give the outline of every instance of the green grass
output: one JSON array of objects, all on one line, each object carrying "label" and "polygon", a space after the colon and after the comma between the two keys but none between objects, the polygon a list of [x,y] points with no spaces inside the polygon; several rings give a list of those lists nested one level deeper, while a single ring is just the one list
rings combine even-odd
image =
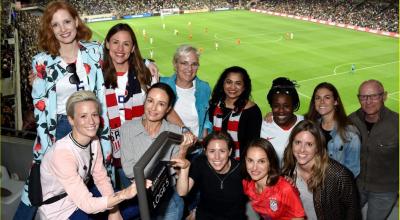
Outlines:
[{"label": "green grass", "polygon": [[[382,81],[389,95],[385,105],[393,110],[399,112],[399,64],[398,39],[303,21],[243,11],[229,11],[222,12],[206,13],[158,17],[92,23],[88,24],[94,33],[94,39],[102,41],[110,27],[119,22],[129,23],[134,29],[138,39],[142,56],[149,57],[149,52],[152,47],[155,59],[162,75],[169,76],[174,72],[172,64],[172,57],[176,48],[181,44],[191,44],[204,50],[200,59],[201,66],[198,72],[200,78],[209,82],[212,88],[221,72],[229,66],[238,65],[246,68],[251,77],[253,88],[252,95],[254,100],[264,113],[271,110],[266,101],[266,94],[270,87],[273,79],[279,76],[285,76],[297,81],[300,86],[298,90],[301,100],[301,106],[298,114],[306,113],[314,87],[319,83],[325,81],[332,83],[337,87],[344,103],[347,113],[351,113],[360,107],[356,95],[358,91],[358,87],[362,81],[372,78]],[[153,36],[154,42],[151,46],[149,40],[145,41],[142,32],[145,28],[148,38]],[[284,35],[289,32],[294,33],[294,40],[287,40]],[[354,74],[350,72],[353,63],[358,67]],[[174,29],[180,30],[178,36],[173,35]],[[215,41],[219,42],[219,50],[215,50]],[[162,30],[162,23],[166,23],[166,29]],[[191,41],[188,37],[190,31],[193,36]],[[235,44],[240,37],[241,45]],[[188,26],[189,20],[192,25]]]}]

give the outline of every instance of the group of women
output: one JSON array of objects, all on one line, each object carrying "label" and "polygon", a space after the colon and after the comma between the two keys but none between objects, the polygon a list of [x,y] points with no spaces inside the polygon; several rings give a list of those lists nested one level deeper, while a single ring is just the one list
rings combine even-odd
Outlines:
[{"label": "group of women", "polygon": [[[39,33],[39,47],[44,51],[35,56],[32,61],[34,76],[32,94],[34,101],[38,135],[34,147],[34,162],[41,162],[41,177],[44,199],[67,193],[51,204],[45,204],[39,207],[40,216],[44,219],[84,219],[101,218],[96,213],[107,211],[108,219],[127,219],[137,215],[138,210],[128,207],[136,202],[131,200],[136,194],[133,167],[161,132],[170,131],[184,135],[182,143],[169,149],[166,160],[175,161],[172,176],[177,179],[171,198],[165,202],[155,215],[156,219],[182,219],[184,203],[181,197],[186,195],[195,187],[199,192],[199,200],[194,202],[196,206],[196,219],[246,219],[246,203],[249,199],[254,210],[265,219],[356,219],[360,217],[358,199],[354,179],[359,173],[359,160],[360,142],[356,128],[349,123],[336,87],[329,83],[320,83],[314,91],[306,117],[294,114],[299,108],[300,104],[295,82],[283,77],[276,78],[266,97],[273,113],[263,121],[260,109],[251,99],[251,80],[245,68],[235,66],[224,69],[211,93],[207,83],[198,79],[196,73],[199,66],[199,54],[195,48],[188,46],[179,47],[173,61],[176,72],[172,79],[164,79],[167,84],[158,82],[158,70],[154,64],[142,58],[134,32],[127,24],[117,24],[110,29],[103,45],[88,41],[91,37],[91,32],[80,19],[75,9],[62,0],[49,3],[44,12]],[[22,201],[13,219],[33,219],[37,209],[31,206],[27,195],[29,190],[25,185]],[[187,153],[198,139],[202,140],[203,148],[194,159],[187,160]],[[181,106],[190,106],[184,112],[174,104]],[[188,120],[194,134],[185,126]]]}]

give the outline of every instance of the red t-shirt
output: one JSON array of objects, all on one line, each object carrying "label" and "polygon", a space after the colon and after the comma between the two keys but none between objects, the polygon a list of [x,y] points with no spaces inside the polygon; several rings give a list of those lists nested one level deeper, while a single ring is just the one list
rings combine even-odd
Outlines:
[{"label": "red t-shirt", "polygon": [[267,186],[262,193],[256,193],[255,182],[252,180],[242,180],[244,192],[249,198],[251,202],[253,209],[265,219],[283,219],[300,218],[305,217],[305,213],[302,204],[299,194],[298,190],[296,189],[288,182],[281,176],[278,181],[274,186]]}]

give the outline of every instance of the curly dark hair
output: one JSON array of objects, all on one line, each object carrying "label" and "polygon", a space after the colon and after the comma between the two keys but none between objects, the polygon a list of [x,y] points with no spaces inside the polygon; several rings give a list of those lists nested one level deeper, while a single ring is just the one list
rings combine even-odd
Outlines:
[{"label": "curly dark hair", "polygon": [[274,79],[271,87],[267,95],[267,99],[270,106],[272,105],[273,100],[273,96],[276,94],[284,94],[290,96],[292,101],[294,112],[295,112],[299,109],[300,105],[299,95],[298,94],[296,88],[297,84],[296,81],[292,81],[289,79],[285,77],[279,77],[275,79]]}]

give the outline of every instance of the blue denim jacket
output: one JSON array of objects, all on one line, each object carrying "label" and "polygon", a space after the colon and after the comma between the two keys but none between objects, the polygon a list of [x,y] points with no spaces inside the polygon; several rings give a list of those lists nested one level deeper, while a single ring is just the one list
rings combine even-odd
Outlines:
[{"label": "blue denim jacket", "polygon": [[[209,101],[211,93],[211,89],[208,83],[204,81],[200,80],[196,75],[195,79],[195,88],[196,86],[195,94],[196,102],[195,104],[198,116],[199,124],[199,133],[198,135],[199,139],[202,139],[204,129],[208,129],[208,132],[211,132],[212,126],[212,125],[207,116],[208,115]],[[159,81],[168,84],[173,90],[176,96],[176,73],[169,77],[161,77]],[[177,100],[179,97],[177,96]]]},{"label": "blue denim jacket", "polygon": [[327,143],[327,147],[329,155],[329,157],[337,161],[349,169],[353,174],[355,179],[357,177],[360,171],[360,154],[361,144],[358,131],[356,127],[351,125],[346,128],[346,134],[347,140],[343,141],[335,126],[333,130],[330,133],[332,139]]}]

